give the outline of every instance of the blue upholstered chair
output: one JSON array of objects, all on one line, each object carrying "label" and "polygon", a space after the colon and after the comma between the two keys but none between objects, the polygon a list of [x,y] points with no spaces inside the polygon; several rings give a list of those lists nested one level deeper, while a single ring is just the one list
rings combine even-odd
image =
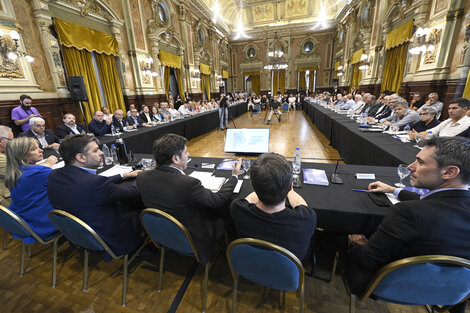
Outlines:
[{"label": "blue upholstered chair", "polygon": [[58,230],[72,243],[76,246],[84,250],[84,262],[83,285],[82,291],[86,292],[87,288],[88,270],[88,263],[89,251],[104,253],[109,254],[114,259],[123,259],[123,275],[122,298],[122,306],[126,306],[126,296],[128,280],[128,264],[132,262],[134,258],[142,249],[146,242],[145,242],[130,259],[128,255],[116,256],[102,239],[91,227],[81,220],[70,213],[60,210],[54,210],[49,213],[49,217]]},{"label": "blue upholstered chair", "polygon": [[288,119],[289,117],[289,105],[288,103],[284,103],[282,104],[281,113],[286,116],[287,116]]},{"label": "blue upholstered chair", "polygon": [[28,244],[29,257],[31,254],[31,242],[38,242],[44,245],[49,244],[53,244],[52,282],[52,287],[55,287],[56,281],[56,268],[57,260],[58,240],[61,235],[60,232],[53,233],[48,238],[40,238],[23,219],[14,212],[0,205],[0,228],[4,229],[4,242],[6,239],[5,233],[8,232],[18,237],[23,238],[22,241],[20,265],[20,272],[19,276],[23,278],[24,272],[24,261],[26,244]]},{"label": "blue upholstered chair", "polygon": [[[372,296],[382,301],[405,305],[420,305],[433,306],[433,309],[439,312],[443,312],[451,307],[464,301],[470,297],[470,261],[465,259],[451,256],[437,255],[426,255],[422,256],[411,257],[395,261],[383,267],[376,273],[363,294],[358,298],[361,302]],[[355,296],[351,294],[350,309],[350,313],[355,313]]]},{"label": "blue upholstered chair", "polygon": [[257,105],[254,105],[254,108],[252,112],[251,111],[251,116],[256,115],[258,115],[258,119],[260,119],[261,107],[259,104],[255,104]]},{"label": "blue upholstered chair", "polygon": [[236,309],[237,288],[239,276],[242,276],[251,281],[266,287],[283,290],[296,290],[299,301],[299,312],[303,313],[304,301],[304,280],[305,274],[302,264],[295,255],[286,249],[266,241],[250,238],[242,238],[234,241],[229,244],[226,252],[229,265],[234,281],[233,294],[232,312],[235,313]]},{"label": "blue upholstered chair", "polygon": [[146,231],[152,240],[161,248],[160,257],[158,290],[160,293],[162,289],[162,285],[164,266],[164,262],[165,248],[170,249],[180,254],[194,257],[198,263],[205,265],[205,272],[203,281],[202,312],[206,312],[208,278],[211,261],[206,264],[202,264],[197,250],[191,235],[185,226],[175,218],[169,214],[160,210],[152,208],[147,208],[140,213],[141,221]]}]

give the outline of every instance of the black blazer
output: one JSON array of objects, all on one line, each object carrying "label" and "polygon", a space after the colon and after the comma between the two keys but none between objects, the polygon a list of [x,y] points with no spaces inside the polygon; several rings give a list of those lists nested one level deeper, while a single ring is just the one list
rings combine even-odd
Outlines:
[{"label": "black blazer", "polygon": [[[46,142],[47,140],[48,145],[55,143],[59,143],[59,138],[51,131],[53,130],[45,129],[45,133],[44,131]],[[28,137],[33,138],[37,140],[37,138],[34,134],[31,129],[27,131],[19,134],[18,136],[21,137]],[[44,149],[44,148],[38,140],[39,147],[42,149]]]},{"label": "black blazer", "polygon": [[162,210],[170,214],[181,222],[190,232],[200,255],[201,260],[204,265],[210,258],[215,250],[216,244],[217,232],[221,230],[218,226],[220,223],[216,221],[218,217],[225,214],[229,217],[229,201],[237,182],[236,178],[232,176],[222,187],[219,192],[215,193],[203,187],[199,180],[189,176],[181,174],[177,169],[166,166],[158,166],[155,170],[142,172],[137,178],[137,185],[140,191],[145,206]]},{"label": "black blazer", "polygon": [[152,121],[152,115],[153,114],[149,113],[150,119],[149,121],[147,117],[144,113],[141,113],[140,115],[140,119],[144,122],[142,123],[148,123]]},{"label": "black blazer", "polygon": [[[125,122],[124,123],[128,122],[129,126],[134,126],[132,125],[136,124],[132,116],[131,116],[124,118]],[[141,116],[136,116],[137,123],[137,127],[142,127],[144,122],[140,117]]]},{"label": "black blazer", "polygon": [[400,202],[391,207],[390,212],[384,219],[376,231],[365,245],[354,245],[349,251],[349,258],[347,274],[347,279],[353,293],[358,294],[362,293],[372,277],[379,268],[395,260],[407,257],[431,254],[439,254],[455,256],[470,259],[470,207],[470,191],[456,190],[448,190],[432,194],[421,200],[418,194],[407,191],[400,192],[399,196]]},{"label": "black blazer", "polygon": [[[59,139],[63,139],[70,134],[73,134],[73,131],[67,126],[63,123],[59,125],[58,125],[56,129],[56,134]],[[76,126],[79,133],[82,133],[82,131],[86,133],[88,132],[88,131],[84,125],[80,124],[77,123]]]},{"label": "black blazer", "polygon": [[458,136],[469,138],[470,138],[470,127],[468,128],[464,131],[457,135]]},{"label": "black blazer", "polygon": [[124,117],[122,120],[122,126],[121,124],[116,118],[113,114],[112,120],[113,120],[112,124],[114,125],[116,130],[120,132],[123,132],[124,130],[125,125],[126,127],[126,121]]},{"label": "black blazer", "polygon": [[66,211],[76,216],[92,227],[103,239],[114,253],[118,255],[127,254],[135,250],[142,241],[141,236],[142,230],[139,218],[139,210],[133,209],[125,205],[124,201],[139,203],[139,193],[135,184],[127,187],[118,184],[123,181],[120,175],[106,177],[92,174],[78,167],[68,165],[62,168],[55,170],[49,175],[48,188],[49,200],[54,208]]}]

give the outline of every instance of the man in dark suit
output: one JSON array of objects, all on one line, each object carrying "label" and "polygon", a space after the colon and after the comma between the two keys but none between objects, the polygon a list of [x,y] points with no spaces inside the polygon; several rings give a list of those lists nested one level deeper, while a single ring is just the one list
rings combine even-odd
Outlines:
[{"label": "man in dark suit", "polygon": [[130,127],[136,128],[145,126],[149,126],[148,124],[144,122],[140,116],[138,116],[137,108],[136,110],[135,108],[130,110],[130,116],[126,117],[125,120]]},{"label": "man in dark suit", "polygon": [[104,118],[104,113],[99,110],[94,112],[93,117],[88,126],[88,129],[96,136],[102,136],[106,134],[111,132],[111,125],[113,121],[111,116],[109,116],[105,121]]},{"label": "man in dark suit", "polygon": [[203,264],[209,261],[216,247],[217,238],[223,233],[224,225],[223,219],[229,218],[229,200],[237,183],[237,176],[240,170],[240,159],[235,164],[231,176],[216,194],[204,188],[198,179],[188,176],[184,172],[187,166],[189,155],[186,145],[187,141],[184,137],[173,134],[167,134],[154,142],[153,152],[157,165],[156,170],[146,171],[137,177],[137,185],[140,191],[145,206],[160,209],[170,214],[181,222],[191,233]]},{"label": "man in dark suit", "polygon": [[129,202],[139,203],[139,193],[135,184],[127,187],[118,184],[126,179],[136,177],[140,170],[124,174],[107,177],[96,175],[96,169],[103,164],[103,153],[99,148],[97,139],[92,136],[81,134],[68,136],[62,143],[59,151],[65,162],[65,167],[53,171],[49,176],[48,187],[49,200],[54,208],[66,211],[78,217],[94,229],[116,255],[130,254],[142,243],[142,230],[139,218],[139,211],[128,206],[123,202]]},{"label": "man in dark suit", "polygon": [[130,130],[134,128],[133,126],[127,125],[126,126],[126,121],[123,117],[123,111],[120,109],[116,109],[113,115],[112,121],[113,119],[113,124],[118,132],[122,132],[125,130]]},{"label": "man in dark suit", "polygon": [[[346,275],[351,291],[355,294],[361,294],[376,271],[386,264],[399,259],[413,256],[439,254],[455,256],[470,259],[470,192],[467,187],[470,182],[470,140],[459,137],[442,137],[432,139],[427,141],[424,148],[417,154],[415,162],[409,165],[411,185],[415,187],[429,189],[429,192],[421,196],[415,193],[390,186],[381,182],[374,182],[369,185],[369,191],[374,192],[389,192],[395,194],[401,201],[393,206],[376,231],[367,241],[363,235],[349,235],[350,246]],[[465,308],[464,304],[450,310],[450,312],[463,313]]]},{"label": "man in dark suit", "polygon": [[86,133],[88,132],[85,126],[81,124],[76,123],[75,121],[75,117],[72,113],[68,113],[63,116],[63,124],[58,125],[56,129],[56,134],[59,139],[64,139],[67,135],[71,134],[75,134]]},{"label": "man in dark suit", "polygon": [[45,128],[45,122],[43,118],[38,117],[34,117],[29,120],[30,128],[28,131],[19,134],[19,137],[30,137],[38,140],[40,149],[55,149],[59,148],[59,140],[57,136],[50,130]]}]

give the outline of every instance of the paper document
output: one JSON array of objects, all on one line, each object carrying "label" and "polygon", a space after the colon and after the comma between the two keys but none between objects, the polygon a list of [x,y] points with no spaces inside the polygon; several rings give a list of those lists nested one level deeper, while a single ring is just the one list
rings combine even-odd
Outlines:
[{"label": "paper document", "polygon": [[237,185],[235,187],[233,192],[235,193],[239,193],[242,185],[243,184],[243,180],[238,180]]},{"label": "paper document", "polygon": [[205,188],[215,192],[219,191],[226,179],[223,177],[218,177],[212,176],[212,173],[210,172],[193,171],[189,176],[193,177],[201,181],[201,182],[204,187]]},{"label": "paper document", "polygon": [[303,175],[304,183],[307,184],[311,184],[325,186],[329,186],[329,182],[325,172],[324,170],[312,169],[303,169]]},{"label": "paper document", "polygon": [[235,163],[236,159],[224,159],[224,160],[220,162],[220,163],[217,167],[218,170],[233,170],[233,164]]},{"label": "paper document", "polygon": [[396,197],[392,194],[394,193],[385,193],[385,194],[392,204],[393,205],[399,202],[401,201]]},{"label": "paper document", "polygon": [[116,165],[111,168],[99,174],[99,175],[107,177],[110,177],[115,175],[128,173],[132,171],[132,167],[130,166],[129,166]]},{"label": "paper document", "polygon": [[53,169],[56,169],[61,168],[65,166],[65,162],[63,161],[61,161],[57,163],[52,166]]},{"label": "paper document", "polygon": [[203,169],[213,169],[215,168],[215,164],[213,163],[202,163],[201,166]]}]

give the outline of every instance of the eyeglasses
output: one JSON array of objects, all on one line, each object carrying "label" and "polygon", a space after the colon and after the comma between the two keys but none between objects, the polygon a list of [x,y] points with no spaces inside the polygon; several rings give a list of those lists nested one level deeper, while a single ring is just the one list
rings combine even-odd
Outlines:
[{"label": "eyeglasses", "polygon": [[421,116],[426,115],[428,115],[428,113],[420,113],[419,115]]},{"label": "eyeglasses", "polygon": [[46,125],[34,124],[33,123],[33,127],[39,127],[44,128],[45,126]]},{"label": "eyeglasses", "polygon": [[14,138],[10,138],[1,136],[0,139],[4,139],[9,141],[13,139]]}]

